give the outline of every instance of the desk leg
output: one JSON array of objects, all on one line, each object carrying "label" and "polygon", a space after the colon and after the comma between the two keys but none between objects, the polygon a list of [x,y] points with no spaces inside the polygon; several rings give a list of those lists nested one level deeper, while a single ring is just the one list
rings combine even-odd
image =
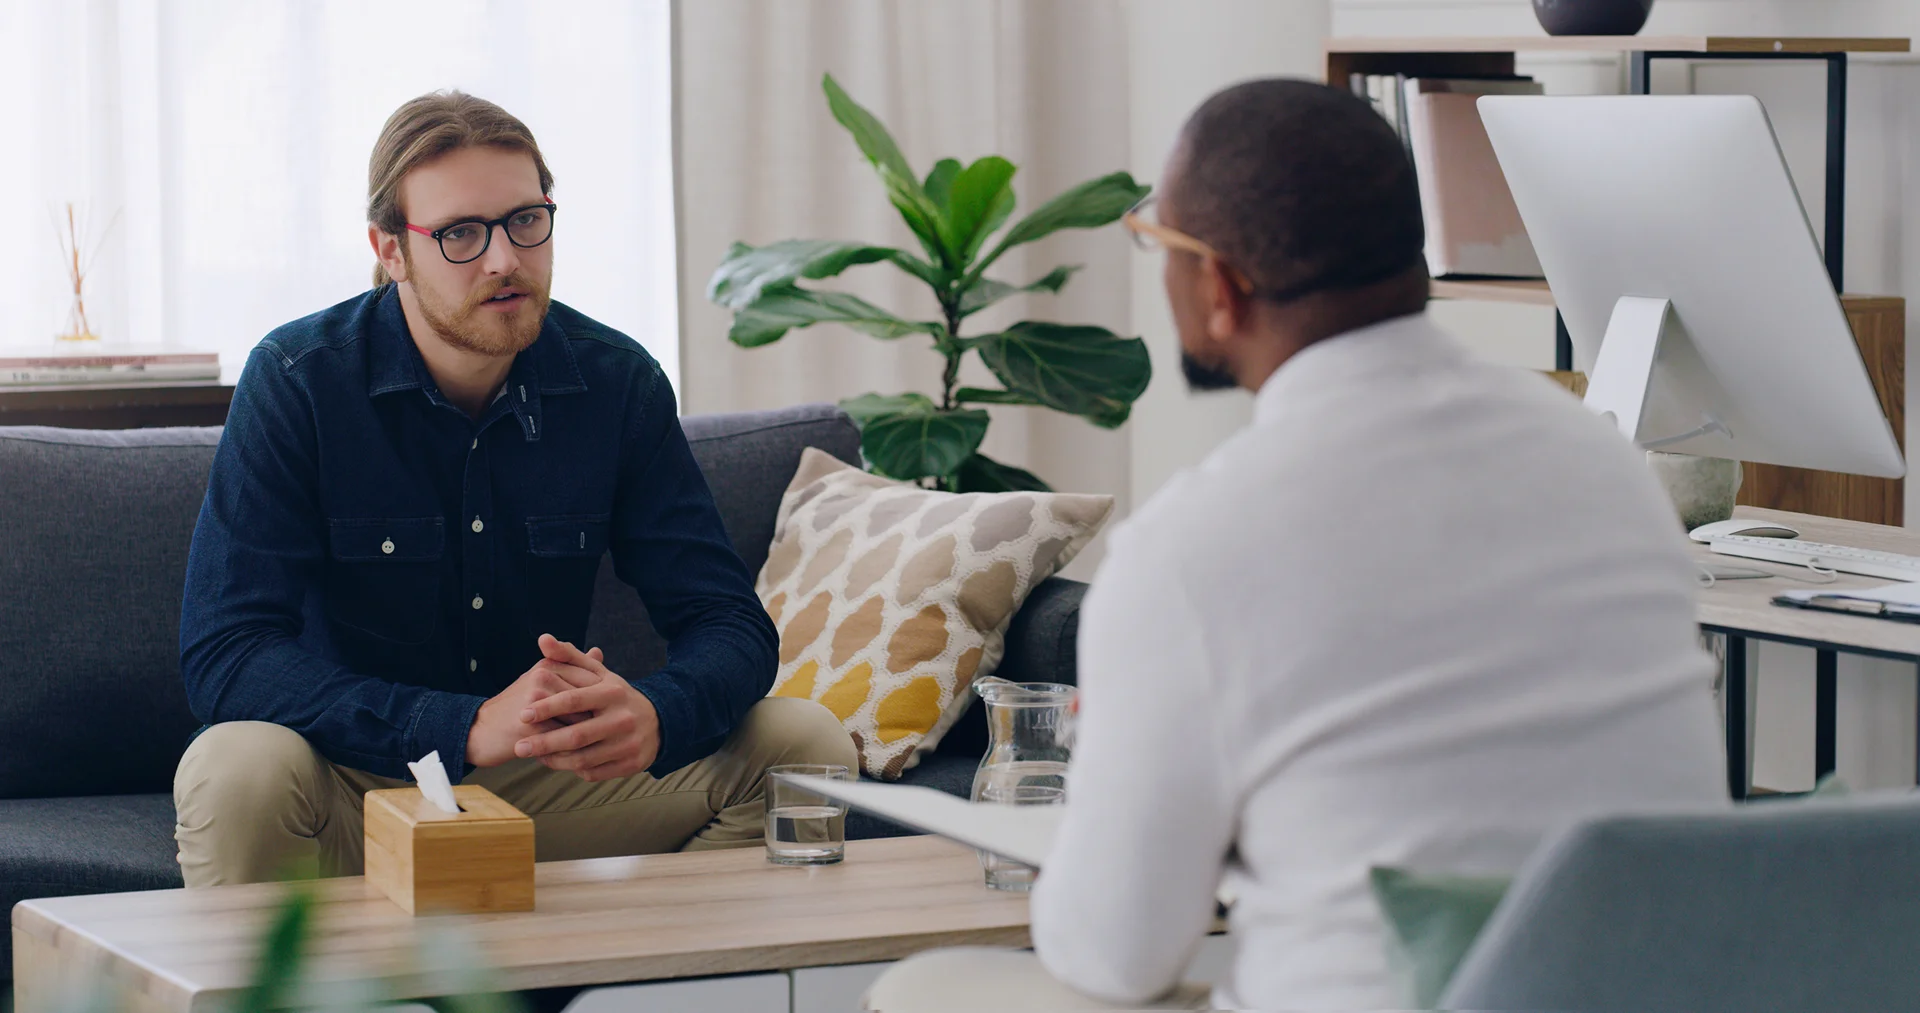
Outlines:
[{"label": "desk leg", "polygon": [[1832,773],[1836,768],[1837,706],[1837,651],[1819,649],[1816,653],[1816,704],[1815,755],[1816,781]]},{"label": "desk leg", "polygon": [[1749,787],[1749,771],[1747,763],[1747,726],[1748,694],[1746,637],[1727,635],[1724,639],[1722,698],[1723,702],[1728,784],[1731,798],[1738,802],[1747,798]]}]

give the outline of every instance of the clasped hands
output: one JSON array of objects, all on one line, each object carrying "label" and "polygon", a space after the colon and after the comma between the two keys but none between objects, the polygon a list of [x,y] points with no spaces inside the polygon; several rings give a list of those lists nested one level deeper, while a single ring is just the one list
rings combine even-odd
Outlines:
[{"label": "clasped hands", "polygon": [[589,782],[625,777],[646,770],[656,759],[660,743],[658,714],[647,697],[605,666],[603,653],[597,648],[585,652],[548,634],[538,638],[543,659],[500,693],[483,703],[470,728],[466,760],[477,767],[492,767],[516,758],[533,758],[552,769],[572,771]]}]

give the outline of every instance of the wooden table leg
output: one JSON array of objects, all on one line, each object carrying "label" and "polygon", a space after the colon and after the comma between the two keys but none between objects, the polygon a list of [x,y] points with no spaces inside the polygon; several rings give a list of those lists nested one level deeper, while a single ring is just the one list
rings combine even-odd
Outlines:
[{"label": "wooden table leg", "polygon": [[58,987],[55,980],[56,957],[49,947],[16,926],[12,928],[13,984],[14,1013],[54,1013],[63,1006],[62,997],[56,994]]}]

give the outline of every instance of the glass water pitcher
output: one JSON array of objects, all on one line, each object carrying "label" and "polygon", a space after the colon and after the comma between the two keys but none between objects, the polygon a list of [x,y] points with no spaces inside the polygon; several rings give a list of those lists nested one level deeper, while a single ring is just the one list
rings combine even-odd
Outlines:
[{"label": "glass water pitcher", "polygon": [[[977,681],[973,688],[985,705],[990,742],[975,775],[971,800],[1039,804],[1064,801],[1065,775],[1070,757],[1072,706],[1078,690],[1073,686],[1051,683],[1018,683],[992,677]],[[979,854],[989,887],[1015,891],[1029,889],[1036,872],[1030,867],[983,852]]]}]

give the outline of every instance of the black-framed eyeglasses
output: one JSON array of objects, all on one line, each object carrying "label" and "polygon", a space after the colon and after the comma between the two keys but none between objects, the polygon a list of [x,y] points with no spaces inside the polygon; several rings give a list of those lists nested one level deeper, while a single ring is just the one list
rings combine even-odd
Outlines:
[{"label": "black-framed eyeglasses", "polygon": [[495,226],[501,227],[514,247],[533,248],[544,244],[551,238],[556,205],[549,201],[518,208],[499,218],[491,220],[472,219],[456,221],[434,231],[407,222],[407,230],[430,237],[437,242],[445,259],[454,264],[470,263],[487,253]]}]

